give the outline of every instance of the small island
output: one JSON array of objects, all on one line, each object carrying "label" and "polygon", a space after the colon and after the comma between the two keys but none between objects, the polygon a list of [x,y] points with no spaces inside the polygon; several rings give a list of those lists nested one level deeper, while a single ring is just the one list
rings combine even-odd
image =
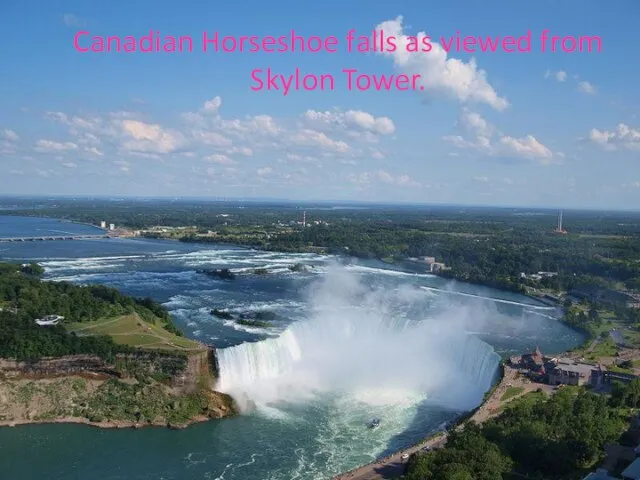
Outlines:
[{"label": "small island", "polygon": [[[38,265],[0,264],[0,398],[4,399],[0,408],[0,425],[15,425],[29,423],[83,423],[101,427],[139,427],[151,425],[181,428],[192,423],[234,414],[237,410],[231,397],[213,390],[217,371],[215,352],[211,347],[183,337],[164,308],[153,300],[128,297],[114,289],[101,286],[77,286],[64,282],[45,282],[41,280],[42,270]],[[34,320],[54,316],[60,321],[43,323]]]},{"label": "small island", "polygon": [[234,280],[236,275],[227,268],[223,268],[221,269],[205,269],[197,270],[196,273],[203,274],[209,276],[218,278],[226,280]]},{"label": "small island", "polygon": [[236,318],[233,314],[225,310],[213,309],[210,314],[224,320],[234,320],[239,325],[257,328],[270,328],[274,326],[272,321],[277,319],[277,315],[273,312],[269,311],[262,311],[243,313]]}]

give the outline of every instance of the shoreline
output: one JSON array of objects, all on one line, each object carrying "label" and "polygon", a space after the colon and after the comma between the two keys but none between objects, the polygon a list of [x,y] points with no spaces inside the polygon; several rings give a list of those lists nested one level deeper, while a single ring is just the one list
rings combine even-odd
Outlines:
[{"label": "shoreline", "polygon": [[175,430],[181,430],[195,424],[202,423],[212,420],[221,419],[226,417],[208,417],[203,415],[193,418],[189,422],[182,424],[170,424],[158,422],[152,423],[140,423],[124,421],[93,422],[84,417],[64,417],[51,419],[33,420],[0,420],[0,428],[10,428],[29,425],[66,424],[71,424],[84,425],[101,429],[131,429],[154,428],[161,428]]}]

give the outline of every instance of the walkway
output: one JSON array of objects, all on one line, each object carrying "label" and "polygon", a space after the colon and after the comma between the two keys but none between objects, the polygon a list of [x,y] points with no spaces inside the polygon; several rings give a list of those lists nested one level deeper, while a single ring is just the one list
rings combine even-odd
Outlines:
[{"label": "walkway", "polygon": [[[548,385],[533,383],[518,375],[517,371],[505,365],[503,378],[487,400],[479,407],[469,421],[473,420],[477,423],[481,423],[499,414],[505,404],[527,393],[540,389],[549,394],[553,392],[553,388]],[[381,480],[400,477],[404,474],[404,469],[407,461],[401,458],[403,454],[413,454],[427,447],[434,448],[441,448],[446,444],[447,432],[425,441],[417,445],[395,453],[374,463],[363,466],[335,477],[332,480]],[[522,392],[504,401],[500,399],[509,387],[522,387]]]}]

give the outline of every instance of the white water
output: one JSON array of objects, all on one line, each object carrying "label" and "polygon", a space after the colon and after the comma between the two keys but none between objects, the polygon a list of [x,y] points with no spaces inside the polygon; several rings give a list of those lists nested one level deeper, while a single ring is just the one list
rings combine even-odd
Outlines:
[{"label": "white water", "polygon": [[388,291],[371,291],[364,288],[353,275],[342,269],[332,269],[309,294],[314,312],[310,319],[292,325],[279,337],[218,350],[220,376],[217,389],[230,394],[243,406],[248,406],[247,399],[258,405],[272,405],[306,400],[316,395],[331,392],[342,392],[366,404],[395,405],[414,402],[427,396],[429,400],[454,409],[468,409],[476,406],[493,381],[499,359],[493,348],[476,337],[465,333],[470,324],[477,329],[479,321],[469,310],[452,308],[438,315],[412,320],[394,317],[390,305],[403,297]]}]

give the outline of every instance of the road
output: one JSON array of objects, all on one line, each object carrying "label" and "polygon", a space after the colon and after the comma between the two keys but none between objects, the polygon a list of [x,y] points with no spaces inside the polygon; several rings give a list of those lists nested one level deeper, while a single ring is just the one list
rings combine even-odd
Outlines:
[{"label": "road", "polygon": [[407,460],[404,460],[400,457],[405,453],[410,455],[426,447],[435,448],[441,448],[446,442],[447,434],[445,433],[437,437],[426,441],[417,446],[411,447],[387,457],[374,464],[369,464],[350,472],[345,473],[334,478],[333,480],[373,480],[381,479],[396,478],[404,474],[405,465]]}]

